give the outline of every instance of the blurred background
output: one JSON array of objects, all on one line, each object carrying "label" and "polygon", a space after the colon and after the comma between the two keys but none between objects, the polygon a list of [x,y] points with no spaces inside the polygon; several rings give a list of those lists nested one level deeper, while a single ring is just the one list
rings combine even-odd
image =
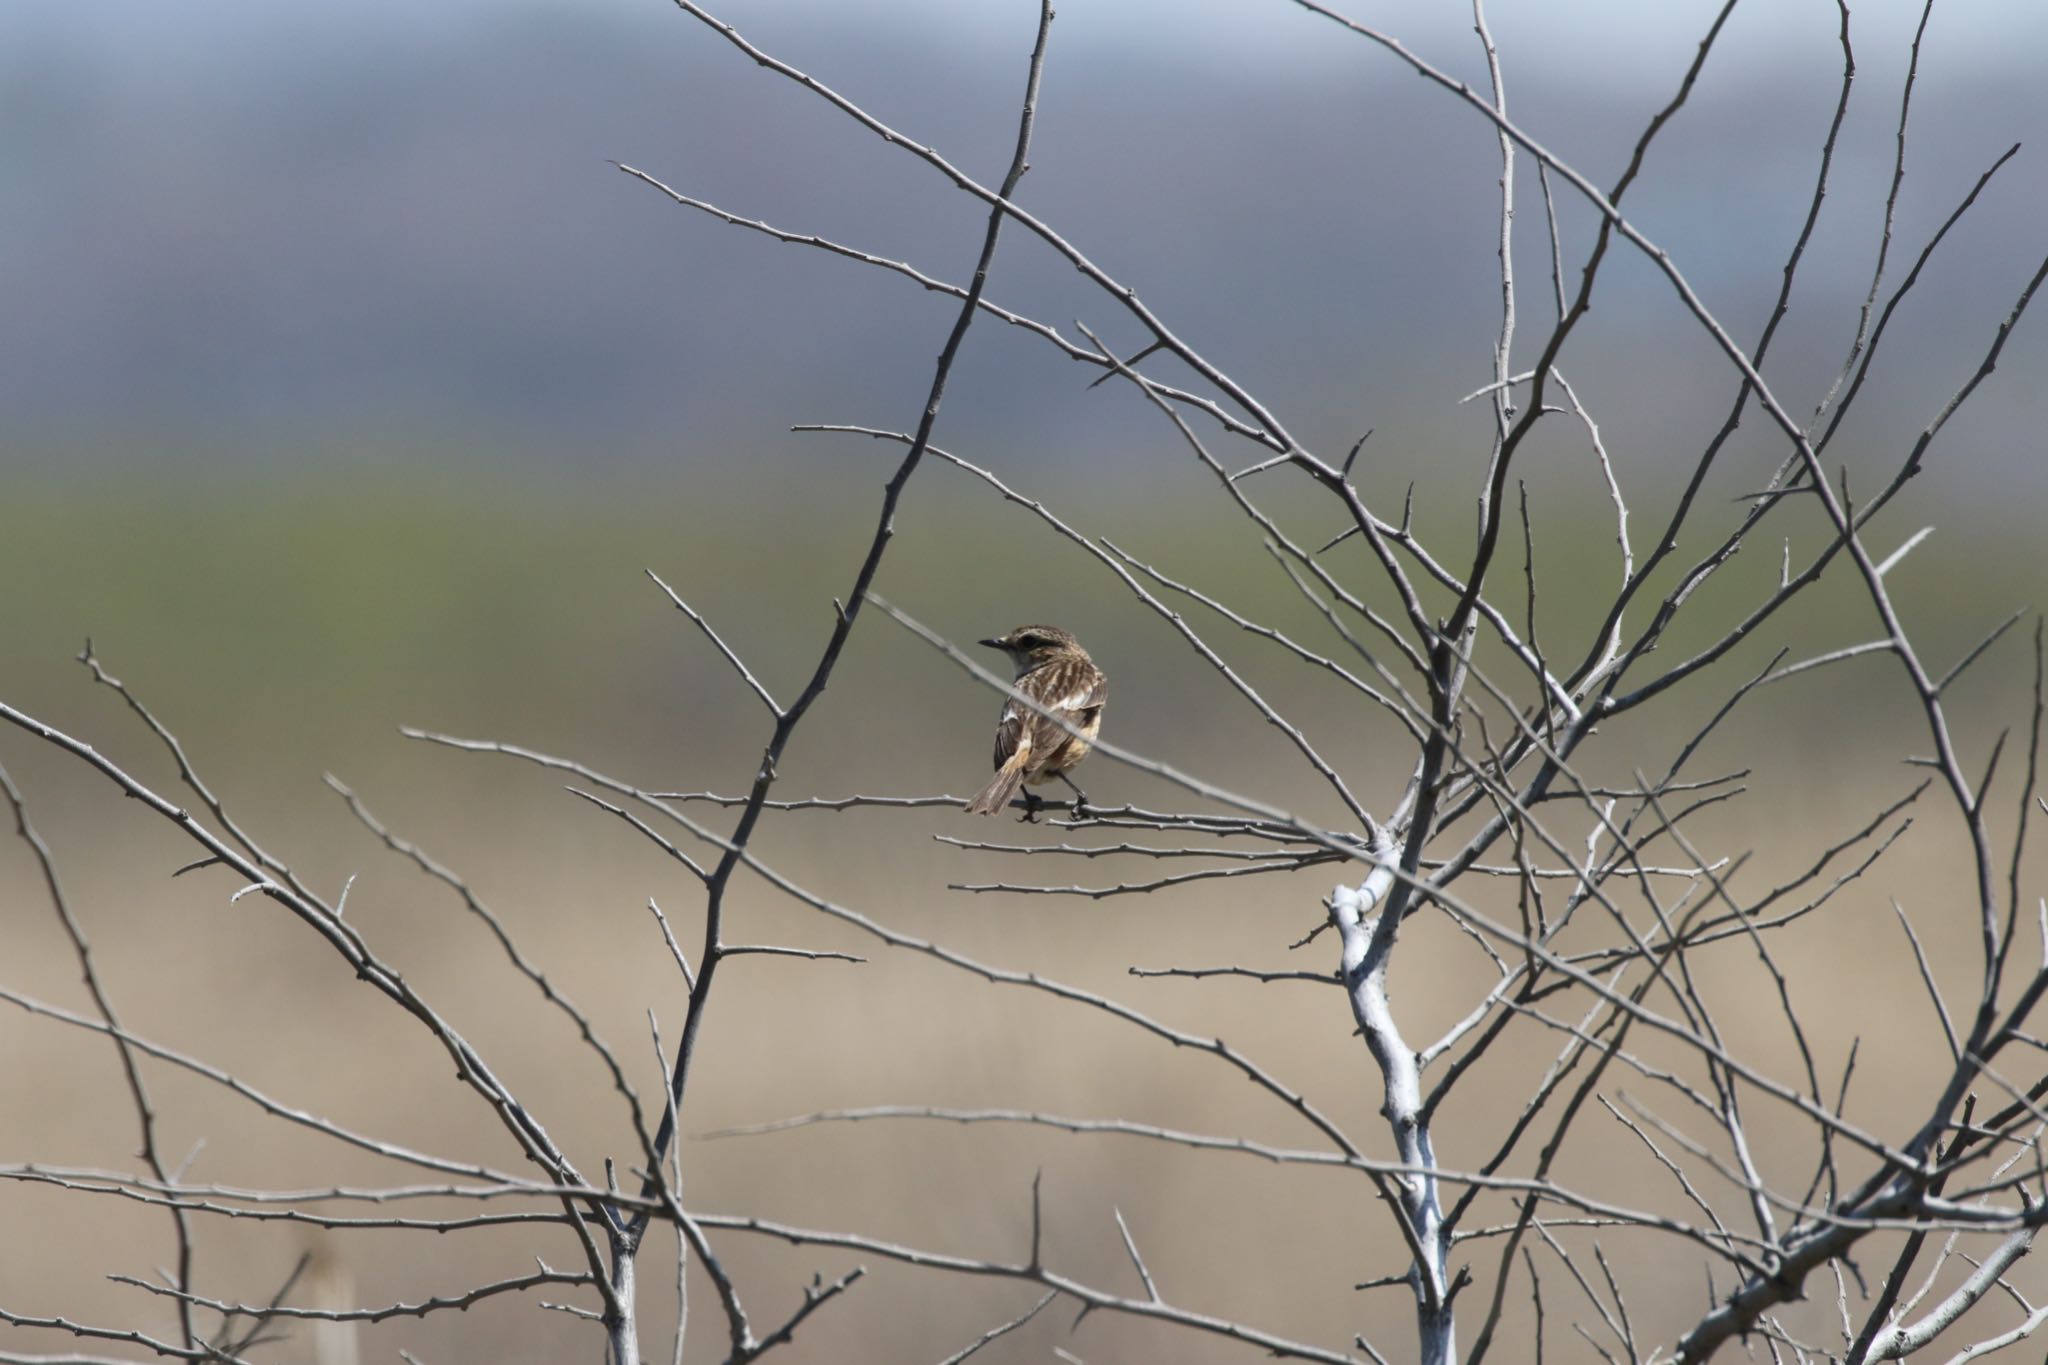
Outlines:
[{"label": "blurred background", "polygon": [[[615,1095],[456,902],[382,851],[319,781],[333,771],[401,832],[464,873],[654,1087],[647,1009],[673,1040],[682,992],[644,906],[654,896],[693,940],[692,884],[546,773],[402,740],[405,723],[562,752],[654,789],[742,791],[768,732],[764,713],[642,571],[674,584],[785,699],[799,690],[865,546],[896,447],[787,430],[799,421],[913,427],[954,305],[894,275],[714,222],[618,172],[621,161],[727,209],[964,281],[981,237],[979,206],[658,0],[148,6],[12,0],[0,28],[0,699],[75,733],[164,789],[176,768],[74,661],[84,640],[166,720],[265,844],[330,892],[354,875],[350,915],[529,1089],[587,1170],[632,1151]],[[1289,5],[1123,0],[1061,11],[1023,200],[1329,456],[1370,428],[1360,483],[1389,515],[1413,479],[1416,526],[1458,563],[1493,420],[1479,402],[1499,324],[1497,142],[1488,126],[1380,51]],[[1349,1289],[1396,1268],[1388,1224],[1357,1183],[1100,1140],[878,1126],[686,1145],[691,1202],[996,1256],[1022,1250],[1032,1171],[1045,1169],[1055,1258],[1108,1283],[1127,1276],[1109,1207],[1123,1207],[1171,1297],[1334,1346],[1359,1329],[1405,1344],[1402,1295]],[[167,871],[190,852],[73,765],[10,729],[0,751],[53,844],[127,1022],[317,1111],[432,1150],[515,1159],[418,1036],[269,906]],[[714,1008],[689,1132],[845,1103],[1018,1104],[1312,1144],[1313,1136],[1231,1076],[1086,1015],[883,954],[869,965],[739,962]],[[921,810],[775,820],[762,853],[826,895],[994,962],[1093,985],[1265,1059],[1382,1150],[1342,999],[1316,986],[1131,981],[1125,968],[1227,962],[1322,971],[1334,949],[1285,950],[1320,917],[1316,872],[1168,901],[976,897],[946,888],[1037,871],[929,836],[1049,839]],[[2032,68],[2048,17],[2015,0],[1940,10],[1925,29],[1885,293],[1993,160],[2024,143],[1918,280],[1830,457],[1875,490],[1979,362],[2042,255],[2048,96]],[[909,489],[880,588],[956,640],[1049,618],[1076,630],[1116,678],[1115,739],[1245,792],[1334,821],[1343,811],[1286,746],[1109,574],[967,473],[928,464]],[[1339,648],[1156,411],[1027,335],[981,318],[954,374],[936,439],[1076,525],[1323,648]],[[1744,345],[1768,319],[1840,85],[1836,6],[1739,7],[1692,100],[1658,142],[1624,206]],[[1937,527],[1892,585],[1935,661],[2042,597],[2048,329],[2030,315],[1873,543]],[[1029,5],[733,1],[718,10],[751,39],[992,183],[1007,161],[1034,15]],[[1917,781],[1898,760],[1924,746],[1895,674],[1862,662],[1782,688],[1725,728],[1705,766],[1758,768],[1757,794],[1709,827],[1768,884]],[[1735,392],[1731,374],[1640,256],[1618,249],[1563,369],[1600,423],[1645,551]],[[1604,187],[1687,66],[1715,6],[1503,3],[1489,10],[1517,122]],[[870,617],[781,771],[788,792],[970,793],[983,780],[994,699],[893,625]],[[1918,6],[1886,0],[1853,11],[1857,79],[1826,208],[1766,373],[1795,415],[1810,414],[1844,362],[1871,284]],[[101,1279],[169,1256],[162,1216],[1,1187],[0,1306],[168,1328],[164,1306]],[[133,1130],[104,1041],[0,1014],[0,1158],[132,1168]],[[220,1292],[265,1299],[299,1250],[315,1250],[375,1303],[518,1271],[531,1247],[313,1234],[202,1223],[200,1269]],[[1589,604],[1617,570],[1604,486],[1577,430],[1560,420],[1526,457],[1548,644],[1583,650]],[[883,1269],[799,1337],[792,1360],[938,1358],[1030,1298]],[[299,1187],[408,1178],[255,1118],[211,1087],[155,1072],[170,1148],[200,1180]],[[1408,771],[1400,733],[1335,685],[1191,612],[1381,809]],[[365,1359],[555,1358],[595,1344],[572,1319],[507,1300],[488,1312],[366,1331]],[[1954,840],[1944,829],[1853,912],[1859,982],[1918,992],[1884,898],[1920,892],[1937,965],[1968,990],[1971,942],[1938,919]],[[1079,338],[1077,318],[1127,354],[1143,344],[1127,318],[1042,245],[1011,232],[988,295]],[[6,985],[76,1008],[85,1000],[30,858],[0,844]],[[1926,1017],[1843,1002],[1821,1029],[1839,1056],[1858,1035],[1902,1079],[1943,1061]],[[1486,82],[1467,9],[1412,2],[1360,13],[1464,81]],[[1461,1015],[1491,969],[1441,925],[1415,931],[1413,968],[1472,988],[1403,993],[1422,1039]],[[1543,199],[1523,158],[1516,234],[1524,366],[1554,315]],[[1737,660],[1751,672],[1787,641],[1803,655],[1871,636],[1869,610],[1847,591],[1817,598]],[[1958,707],[1973,756],[2023,713],[2028,665],[2016,631]],[[1701,517],[1725,529],[1783,452],[1753,413],[1717,468]],[[1741,611],[1816,529],[1791,519],[1699,603],[1699,633]],[[999,1358],[1143,1358],[1134,1328],[1041,1322]],[[772,1322],[811,1272],[853,1262],[734,1243],[734,1264]],[[752,884],[746,938],[879,952]],[[1703,687],[1597,760],[1626,777],[1726,696]],[[1343,520],[1283,473],[1251,485],[1298,540],[1319,545]],[[1086,784],[1099,801],[1176,802],[1168,787],[1098,760]],[[1561,192],[1563,286],[1575,288],[1594,220]],[[1157,870],[1105,858],[1052,878],[1102,886]],[[1641,1308],[1660,1331],[1697,1314],[1677,1290]],[[1844,931],[1816,928],[1809,965],[1840,971]],[[1355,542],[1331,565],[1380,601]],[[718,1358],[706,1294],[693,1358]],[[1178,1335],[1179,1359],[1243,1357]]]}]

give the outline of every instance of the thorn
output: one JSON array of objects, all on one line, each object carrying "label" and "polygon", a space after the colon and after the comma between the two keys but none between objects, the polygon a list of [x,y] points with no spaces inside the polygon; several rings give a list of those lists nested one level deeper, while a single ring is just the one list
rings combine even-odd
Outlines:
[{"label": "thorn", "polygon": [[1358,533],[1358,528],[1354,526],[1344,530],[1320,546],[1314,553],[1321,554],[1326,552],[1352,535]]},{"label": "thorn", "polygon": [[1042,1224],[1041,1193],[1042,1167],[1034,1173],[1032,1189],[1032,1242],[1029,1266],[1034,1270],[1042,1269],[1041,1246]]},{"label": "thorn", "polygon": [[1349,478],[1353,465],[1363,446],[1373,433],[1373,429],[1368,429],[1352,446],[1341,468],[1341,473],[1344,478]]}]

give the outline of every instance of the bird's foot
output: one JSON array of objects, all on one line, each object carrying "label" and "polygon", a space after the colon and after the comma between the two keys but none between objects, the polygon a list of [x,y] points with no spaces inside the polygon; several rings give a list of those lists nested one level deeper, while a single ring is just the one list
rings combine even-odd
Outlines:
[{"label": "bird's foot", "polygon": [[1087,794],[1063,772],[1060,776],[1061,780],[1073,793],[1073,799],[1070,805],[1070,812],[1075,820],[1084,820],[1093,818],[1094,813],[1089,803]]}]

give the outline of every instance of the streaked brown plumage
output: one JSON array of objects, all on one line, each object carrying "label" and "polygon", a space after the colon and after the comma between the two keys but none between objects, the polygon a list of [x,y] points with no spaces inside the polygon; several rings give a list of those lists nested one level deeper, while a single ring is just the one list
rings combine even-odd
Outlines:
[{"label": "streaked brown plumage", "polygon": [[[1014,663],[1016,689],[1074,728],[1078,735],[1013,699],[1007,700],[998,723],[994,752],[995,778],[965,807],[968,813],[991,814],[1007,806],[1022,784],[1039,785],[1058,777],[1076,792],[1076,808],[1085,805],[1086,797],[1067,775],[1086,756],[1099,729],[1108,689],[1106,677],[1071,634],[1051,625],[1024,625],[1006,635],[979,641],[982,645],[1004,651]],[[1026,801],[1034,810],[1038,799],[1027,791]]]}]

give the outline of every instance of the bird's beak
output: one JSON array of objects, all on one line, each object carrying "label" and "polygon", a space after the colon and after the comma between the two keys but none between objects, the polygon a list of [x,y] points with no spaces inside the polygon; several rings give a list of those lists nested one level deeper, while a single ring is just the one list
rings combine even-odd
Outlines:
[{"label": "bird's beak", "polygon": [[1008,646],[1007,640],[1001,637],[984,638],[976,643],[982,646],[1000,650],[1007,650]]}]

